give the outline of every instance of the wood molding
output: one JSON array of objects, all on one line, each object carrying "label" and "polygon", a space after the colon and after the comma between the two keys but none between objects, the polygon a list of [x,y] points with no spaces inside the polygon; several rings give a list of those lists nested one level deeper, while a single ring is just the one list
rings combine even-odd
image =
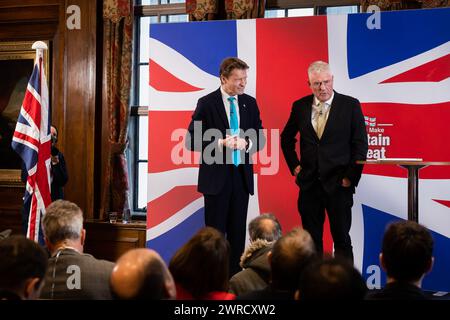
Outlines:
[{"label": "wood molding", "polygon": [[0,169],[0,187],[1,187],[25,188],[25,183],[21,181],[21,170],[6,169],[2,169],[1,171]]}]

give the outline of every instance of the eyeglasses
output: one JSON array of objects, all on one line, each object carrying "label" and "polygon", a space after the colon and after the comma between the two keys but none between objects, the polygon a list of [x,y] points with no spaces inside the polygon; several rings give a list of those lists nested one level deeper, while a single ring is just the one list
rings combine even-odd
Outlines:
[{"label": "eyeglasses", "polygon": [[320,88],[322,85],[327,86],[331,84],[332,80],[330,79],[328,80],[327,80],[319,82],[315,82],[311,83],[311,86],[314,88]]}]

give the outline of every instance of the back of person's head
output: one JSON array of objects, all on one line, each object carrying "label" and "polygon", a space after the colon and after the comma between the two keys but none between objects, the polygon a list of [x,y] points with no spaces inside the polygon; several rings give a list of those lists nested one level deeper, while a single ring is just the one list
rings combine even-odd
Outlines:
[{"label": "back of person's head", "polygon": [[269,242],[275,241],[279,239],[282,235],[281,225],[278,220],[274,215],[270,213],[265,213],[267,214],[262,214],[251,220],[248,227],[250,239],[252,242],[258,239],[265,240]]},{"label": "back of person's head", "polygon": [[300,277],[298,290],[296,296],[301,300],[363,300],[367,290],[366,285],[360,273],[348,260],[340,259],[329,259],[318,260],[307,266]]},{"label": "back of person's head", "polygon": [[13,293],[23,299],[36,299],[39,295],[42,288],[44,278],[47,267],[48,256],[45,250],[32,240],[28,239],[21,235],[14,235],[0,241],[0,291]]},{"label": "back of person's head", "polygon": [[401,221],[392,223],[388,226],[384,235],[382,245],[382,251],[380,257],[381,263],[388,276],[398,281],[407,282],[414,282],[422,278],[424,274],[431,270],[433,259],[433,239],[429,231],[421,225],[412,221]]},{"label": "back of person's head", "polygon": [[169,269],[173,276],[176,283],[186,290],[195,298],[200,299],[210,292],[228,290],[229,266],[229,255],[230,249],[229,244],[221,232],[211,227],[206,227],[201,229],[184,245],[178,250],[172,258],[169,264]]},{"label": "back of person's head", "polygon": [[76,241],[81,240],[83,232],[83,214],[80,208],[76,204],[66,200],[56,200],[49,205],[46,209],[46,213],[44,216],[42,225],[43,229],[43,232],[47,242],[51,245],[55,245],[66,240]]},{"label": "back of person's head", "polygon": [[155,250],[141,248],[128,251],[119,258],[112,272],[110,281],[112,294],[116,299],[131,300],[129,299],[140,300],[152,300],[175,299],[176,295],[175,285],[172,277],[166,265],[160,256]]},{"label": "back of person's head", "polygon": [[295,228],[275,242],[269,257],[271,268],[271,281],[273,289],[295,291],[298,280],[299,277],[306,265],[316,258],[316,252],[313,240],[309,233],[305,229]]}]

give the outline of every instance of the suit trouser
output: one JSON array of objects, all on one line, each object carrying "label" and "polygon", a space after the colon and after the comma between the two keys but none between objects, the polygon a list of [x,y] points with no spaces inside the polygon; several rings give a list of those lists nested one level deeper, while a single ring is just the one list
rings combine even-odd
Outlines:
[{"label": "suit trouser", "polygon": [[348,188],[340,186],[331,194],[326,193],[319,180],[306,190],[300,190],[298,202],[298,207],[302,221],[303,228],[307,230],[311,235],[315,243],[316,249],[319,254],[323,252],[323,227],[325,219],[325,209],[329,218],[330,228],[334,244],[335,256],[339,256],[353,260],[353,256],[351,240],[349,233],[351,226],[352,213],[351,208],[353,204],[353,188]]},{"label": "suit trouser", "polygon": [[230,244],[230,276],[242,269],[239,266],[240,257],[245,249],[246,224],[249,195],[244,179],[243,166],[227,165],[227,170],[226,181],[223,189],[218,195],[204,195],[205,205],[205,225],[213,227],[224,233]]}]

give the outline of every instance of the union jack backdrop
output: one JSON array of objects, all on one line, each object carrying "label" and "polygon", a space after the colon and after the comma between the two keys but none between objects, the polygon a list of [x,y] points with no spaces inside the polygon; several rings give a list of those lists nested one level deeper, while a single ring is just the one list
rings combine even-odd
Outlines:
[{"label": "union jack backdrop", "polygon": [[[281,154],[278,135],[287,121],[293,101],[311,93],[307,83],[307,66],[315,60],[328,61],[333,69],[335,91],[359,98],[366,118],[369,149],[368,158],[421,158],[425,161],[450,161],[448,121],[450,114],[450,9],[440,9],[380,12],[380,29],[369,29],[367,22],[371,14],[356,14],[327,16],[150,25],[150,48],[148,182],[148,212],[147,245],[159,251],[167,261],[180,246],[203,225],[203,198],[196,190],[198,167],[195,161],[199,156],[184,149],[182,141],[198,98],[220,87],[218,69],[222,59],[229,56],[238,56],[250,65],[246,93],[257,97],[264,128],[268,130],[266,147],[256,155],[255,180],[255,195],[250,197],[248,220],[263,212],[272,212],[277,215],[285,232],[302,223],[296,207],[298,190]],[[380,287],[386,280],[377,260],[386,223],[407,217],[407,189],[406,170],[395,166],[379,165],[366,165],[354,199],[352,228],[351,233],[356,264],[370,287]],[[424,278],[423,288],[450,292],[450,167],[429,167],[420,170],[419,197],[419,221],[431,230],[435,243],[435,264],[432,272]],[[325,251],[332,251],[333,244],[328,228],[324,237]]]},{"label": "union jack backdrop", "polygon": [[28,214],[28,218],[27,237],[37,242],[43,243],[43,238],[41,233],[40,222],[45,212],[46,207],[51,203],[50,187],[51,153],[50,116],[48,101],[48,89],[45,74],[43,55],[43,50],[37,50],[36,58],[34,68],[31,77],[29,81],[16,126],[12,142],[12,148],[19,154],[23,161],[28,174],[24,199],[24,212]]}]

